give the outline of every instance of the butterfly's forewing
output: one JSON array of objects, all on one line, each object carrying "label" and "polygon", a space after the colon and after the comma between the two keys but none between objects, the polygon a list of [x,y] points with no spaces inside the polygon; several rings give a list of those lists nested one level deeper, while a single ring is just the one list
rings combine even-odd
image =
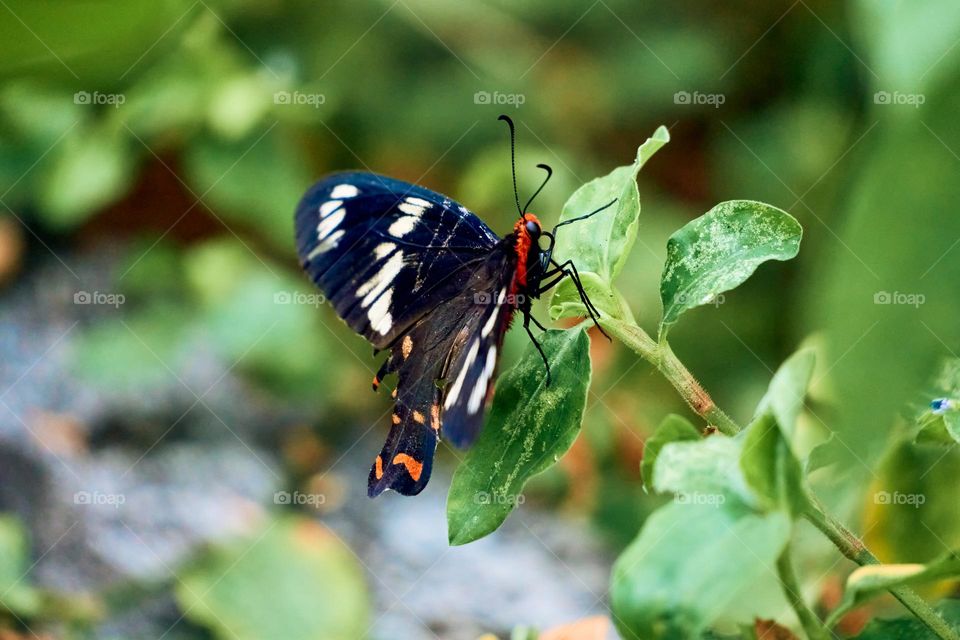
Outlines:
[{"label": "butterfly's forewing", "polygon": [[500,240],[478,217],[448,198],[418,186],[368,173],[342,173],[330,176],[314,185],[301,200],[296,213],[296,241],[301,264],[349,326],[365,337],[378,349],[389,346],[438,305],[463,291],[472,273]]}]

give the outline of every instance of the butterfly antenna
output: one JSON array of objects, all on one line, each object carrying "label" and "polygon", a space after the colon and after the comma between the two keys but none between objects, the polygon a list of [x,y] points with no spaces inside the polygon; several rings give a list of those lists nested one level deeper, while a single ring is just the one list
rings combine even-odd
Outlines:
[{"label": "butterfly antenna", "polygon": [[545,164],[536,164],[537,168],[543,169],[547,174],[540,186],[533,194],[523,208],[523,211],[527,211],[534,200],[544,188],[552,176],[553,171],[551,167]]},{"label": "butterfly antenna", "polygon": [[520,206],[517,184],[515,157],[515,127],[511,118],[506,115],[500,115],[498,120],[503,120],[508,124],[510,132],[511,154],[511,163],[513,187],[516,205],[521,219],[523,216],[523,211]]},{"label": "butterfly antenna", "polygon": [[614,205],[618,199],[615,199],[610,202],[587,214],[568,220],[558,223],[553,229],[553,234],[561,226],[569,224],[586,219]]}]

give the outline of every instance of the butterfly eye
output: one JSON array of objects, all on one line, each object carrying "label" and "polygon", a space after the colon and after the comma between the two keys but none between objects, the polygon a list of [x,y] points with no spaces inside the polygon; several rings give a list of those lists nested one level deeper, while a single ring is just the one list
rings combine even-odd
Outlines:
[{"label": "butterfly eye", "polygon": [[534,239],[538,238],[541,233],[541,229],[538,223],[532,220],[527,220],[525,223],[525,228],[528,234]]}]

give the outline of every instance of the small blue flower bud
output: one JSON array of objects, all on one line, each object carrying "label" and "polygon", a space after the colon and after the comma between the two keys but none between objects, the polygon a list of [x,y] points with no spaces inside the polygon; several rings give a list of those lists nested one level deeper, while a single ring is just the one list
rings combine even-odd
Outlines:
[{"label": "small blue flower bud", "polygon": [[939,398],[931,401],[930,407],[933,413],[937,415],[941,415],[953,408],[954,404],[952,400],[947,398]]}]

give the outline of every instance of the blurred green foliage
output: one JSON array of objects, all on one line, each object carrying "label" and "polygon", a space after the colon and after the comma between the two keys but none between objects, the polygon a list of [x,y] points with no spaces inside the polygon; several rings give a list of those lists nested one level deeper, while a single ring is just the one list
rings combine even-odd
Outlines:
[{"label": "blurred green foliage", "polygon": [[216,637],[244,640],[259,640],[264,638],[349,640],[363,637],[368,629],[368,605],[361,568],[352,552],[333,534],[321,526],[308,520],[287,518],[269,525],[252,537],[214,550],[184,576],[177,588],[178,601],[187,617],[215,630]]},{"label": "blurred green foliage", "polygon": [[[960,8],[948,0],[920,3],[886,0],[721,3],[545,2],[407,0],[324,3],[251,0],[107,0],[98,3],[6,1],[0,34],[0,213],[23,221],[31,265],[54,251],[69,269],[75,255],[100,252],[121,255],[110,280],[129,305],[83,326],[72,366],[103,387],[149,388],[186,364],[199,344],[245,375],[256,388],[325,416],[317,429],[335,438],[351,420],[373,419],[385,405],[355,400],[376,363],[297,272],[291,230],[293,206],[312,180],[327,171],[355,168],[381,172],[443,191],[477,211],[499,232],[510,228],[512,200],[505,132],[495,116],[506,110],[518,121],[519,180],[524,194],[540,179],[535,162],[550,162],[557,174],[535,208],[548,225],[558,220],[562,203],[585,181],[633,158],[637,143],[665,122],[672,138],[640,174],[639,193],[644,205],[637,244],[620,269],[619,289],[643,326],[652,331],[659,316],[659,278],[670,234],[717,202],[745,197],[772,203],[796,217],[806,230],[798,261],[762,270],[711,312],[694,313],[670,332],[677,352],[728,411],[746,423],[773,370],[806,337],[816,331],[824,348],[813,382],[813,403],[796,430],[814,444],[836,433],[817,458],[835,463],[818,471],[815,486],[827,501],[862,520],[885,560],[920,561],[937,555],[935,539],[872,507],[864,486],[930,491],[926,523],[945,541],[960,537],[960,524],[949,513],[957,465],[953,454],[905,441],[897,415],[929,378],[939,359],[960,345],[960,218],[952,212],[960,197],[960,133],[954,121],[960,102]],[[616,547],[634,538],[644,517],[664,499],[643,494],[638,470],[644,441],[667,412],[687,410],[649,370],[619,348],[594,345],[593,386],[584,424],[586,470],[576,478],[558,468],[530,484],[544,500],[587,513]],[[524,95],[522,106],[475,103],[476,92]],[[875,304],[882,292],[925,295],[923,305]],[[676,92],[724,95],[721,105],[677,103]],[[877,93],[923,95],[920,107],[878,101]],[[508,338],[506,360],[516,357],[525,340],[515,332]],[[10,545],[25,545],[12,528]]]}]

